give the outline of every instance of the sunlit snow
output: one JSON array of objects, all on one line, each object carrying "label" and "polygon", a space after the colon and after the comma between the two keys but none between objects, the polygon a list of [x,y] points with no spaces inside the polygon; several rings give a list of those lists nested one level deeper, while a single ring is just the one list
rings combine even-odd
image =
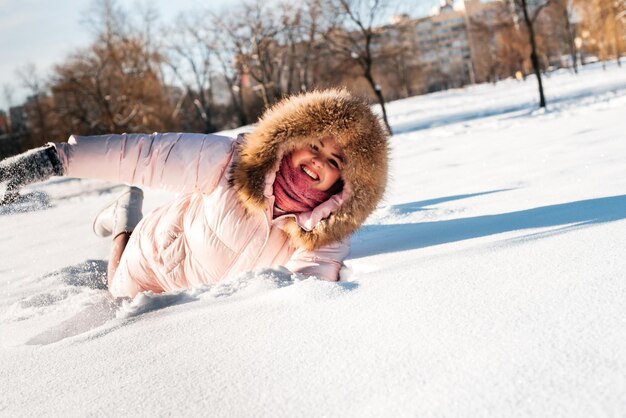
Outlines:
[{"label": "sunlit snow", "polygon": [[[59,178],[23,189],[23,201],[0,210],[0,416],[170,415],[175,416],[618,416],[626,409],[626,70],[610,64],[606,70],[599,66],[585,66],[578,76],[562,70],[545,78],[548,111],[537,110],[536,80],[500,82],[406,99],[389,104],[390,121],[397,134],[391,139],[391,178],[385,200],[355,237],[342,282],[330,283],[276,269],[245,273],[222,283],[163,295],[145,294],[120,304],[110,300],[102,286],[110,243],[91,234],[92,216],[118,193],[118,186],[98,181]],[[146,190],[146,212],[172,198],[169,193]]]}]

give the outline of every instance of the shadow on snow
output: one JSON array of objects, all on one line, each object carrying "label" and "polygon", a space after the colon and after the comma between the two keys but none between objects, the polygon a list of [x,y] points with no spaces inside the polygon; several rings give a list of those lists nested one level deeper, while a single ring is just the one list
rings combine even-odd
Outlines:
[{"label": "shadow on snow", "polygon": [[472,193],[460,195],[455,195],[421,201],[394,205],[390,206],[390,211],[399,214],[409,214],[415,212],[429,210],[424,207],[456,200],[460,200],[489,194],[514,190],[510,188],[508,189],[500,189],[484,192]]},{"label": "shadow on snow", "polygon": [[[383,225],[366,225],[355,234],[350,258],[354,259],[379,254],[422,248],[514,231],[536,228],[561,227],[556,230],[527,235],[524,239],[537,239],[589,225],[620,220],[626,218],[626,195],[619,195],[540,207],[508,213],[440,221]],[[424,202],[416,202],[399,206],[415,211],[420,210]],[[451,197],[434,200],[443,201],[460,197]]]}]

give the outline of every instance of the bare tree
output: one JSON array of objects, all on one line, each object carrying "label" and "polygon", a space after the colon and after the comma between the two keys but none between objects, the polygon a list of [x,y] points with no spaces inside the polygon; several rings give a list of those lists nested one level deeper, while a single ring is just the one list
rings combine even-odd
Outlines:
[{"label": "bare tree", "polygon": [[[626,28],[626,0],[615,0],[612,4],[615,23],[615,29],[616,43],[618,46],[623,44],[625,36]],[[621,50],[618,50],[618,64],[621,54]],[[618,31],[621,35],[621,38],[618,34]]]},{"label": "bare tree", "polygon": [[285,46],[279,43],[278,38],[281,28],[279,20],[273,10],[269,10],[267,4],[262,0],[255,0],[254,2],[243,5],[238,15],[233,17],[223,28],[230,36],[232,45],[235,47],[237,64],[243,73],[242,76],[248,77],[256,84],[249,86],[259,93],[266,108],[283,96],[281,79],[286,57]]},{"label": "bare tree", "polygon": [[184,86],[185,92],[181,100],[186,96],[190,98],[203,125],[203,132],[208,133],[217,130],[212,122],[213,102],[212,80],[214,68],[212,61],[216,51],[212,31],[204,29],[206,25],[200,24],[199,19],[194,18],[194,14],[191,13],[187,15],[182,14],[177,17],[173,26],[168,31],[169,35],[167,43],[168,58],[166,62],[173,71],[179,81]]},{"label": "bare tree", "polygon": [[241,60],[237,59],[239,49],[236,44],[227,31],[223,30],[224,23],[223,16],[219,16],[213,15],[211,20],[214,28],[216,28],[215,35],[215,41],[218,46],[214,51],[216,59],[219,64],[221,70],[221,74],[226,83],[231,100],[232,105],[236,113],[239,126],[247,125],[249,122],[248,114],[246,110],[246,104],[244,90],[244,72],[242,67]]},{"label": "bare tree", "polygon": [[509,9],[504,3],[497,3],[498,9],[492,10],[490,14],[466,9],[466,23],[468,27],[468,35],[475,80],[479,82],[489,81],[494,83],[502,77],[511,77],[519,66],[520,60],[518,56],[520,49],[519,35]]},{"label": "bare tree", "polygon": [[300,80],[300,90],[305,91],[309,90],[317,84],[319,78],[320,54],[320,43],[323,33],[327,31],[327,25],[330,20],[325,16],[330,10],[324,6],[323,0],[308,0],[304,5],[301,24],[302,28],[302,37],[300,41],[301,48],[299,60]]},{"label": "bare tree", "polygon": [[[216,29],[216,36],[218,47],[216,52],[225,80],[230,90],[231,100],[238,114],[241,123],[246,123],[253,120],[260,114],[263,107],[268,107],[280,97],[280,80],[282,65],[278,65],[282,59],[279,53],[279,46],[276,38],[278,30],[275,16],[266,9],[266,5],[259,0],[251,4],[246,4],[239,8],[236,13],[230,12],[214,14],[211,22]],[[259,99],[262,103],[258,105]]]},{"label": "bare tree", "polygon": [[215,56],[221,70],[221,74],[227,86],[233,108],[237,116],[238,124],[241,126],[249,124],[248,114],[246,110],[246,104],[244,90],[244,74],[240,60],[236,59],[238,49],[231,38],[226,31],[222,30],[223,20],[223,16],[212,16],[213,27],[217,29],[215,33],[215,43],[220,46],[215,49]]},{"label": "bare tree", "polygon": [[584,52],[588,55],[597,56],[605,67],[605,62],[613,58],[621,65],[620,57],[624,44],[624,22],[620,17],[620,3],[615,0],[576,0],[577,10],[580,14],[582,18],[580,23]]},{"label": "bare tree", "polygon": [[329,0],[329,5],[335,12],[336,19],[334,24],[324,36],[325,41],[332,51],[337,56],[354,63],[360,68],[361,73],[376,96],[381,109],[383,120],[388,131],[392,132],[388,121],[384,96],[380,85],[374,75],[374,67],[379,51],[374,44],[378,35],[379,20],[384,16],[385,9],[389,6],[389,0]]},{"label": "bare tree", "polygon": [[25,105],[28,123],[28,135],[30,143],[24,145],[29,148],[35,146],[40,145],[40,142],[45,142],[45,137],[49,134],[48,130],[49,110],[49,101],[46,93],[47,89],[46,82],[40,75],[33,63],[29,63],[17,69],[16,74],[22,85],[28,92],[29,96]]},{"label": "bare tree", "polygon": [[572,24],[573,18],[575,13],[573,0],[554,0],[553,2],[554,6],[558,9],[563,25],[565,40],[572,64],[572,68],[577,75],[578,71],[578,64],[577,53],[575,43],[576,34],[575,32],[576,28]]},{"label": "bare tree", "polygon": [[298,51],[302,43],[303,35],[302,19],[303,11],[302,7],[292,2],[283,2],[279,4],[280,16],[280,26],[281,30],[278,34],[278,41],[285,49],[284,51],[285,57],[283,61],[283,69],[284,89],[285,93],[290,94],[299,91],[301,84],[298,79],[299,73],[297,69],[300,58]]},{"label": "bare tree", "polygon": [[621,66],[621,47],[623,34],[620,34],[620,20],[618,17],[621,11],[620,8],[620,4],[614,0],[600,0],[600,7],[603,11],[602,14],[607,16],[606,28],[612,38],[613,48],[618,66]]},{"label": "bare tree", "polygon": [[495,82],[498,77],[498,67],[499,61],[497,55],[497,46],[493,39],[498,31],[496,27],[482,19],[472,17],[468,19],[469,34],[472,58],[475,76],[475,81],[480,82],[486,81]]},{"label": "bare tree", "polygon": [[316,86],[320,78],[320,72],[323,67],[321,45],[322,35],[328,28],[330,22],[329,15],[330,9],[325,7],[324,0],[309,0],[305,2],[295,2],[287,0],[282,0],[276,7],[278,30],[275,39],[281,47],[276,51],[282,55],[282,61],[283,69],[280,84],[284,93],[293,93],[301,91],[306,91]]},{"label": "bare tree", "polygon": [[162,56],[156,44],[152,42],[151,29],[144,25],[154,25],[155,19],[144,18],[143,24],[128,25],[128,15],[112,0],[100,0],[93,4],[100,11],[91,22],[97,38],[89,47],[75,51],[63,63],[56,66],[51,81],[51,88],[54,98],[54,109],[58,128],[64,132],[91,134],[110,132],[133,132],[153,130],[177,129],[171,115],[171,105],[168,95],[168,90],[161,81]]},{"label": "bare tree", "polygon": [[408,16],[401,16],[392,24],[381,28],[380,40],[379,69],[378,73],[386,84],[388,99],[394,99],[411,96],[416,94],[415,84],[422,70],[422,66],[418,58],[418,40],[414,24]]},{"label": "bare tree", "polygon": [[535,28],[535,22],[541,11],[550,4],[554,0],[513,0],[515,6],[521,13],[526,28],[528,33],[529,42],[531,49],[530,55],[532,67],[537,79],[539,92],[539,104],[540,108],[546,108],[546,102],[543,87],[540,64],[539,62]]},{"label": "bare tree", "polygon": [[3,97],[7,106],[7,109],[11,107],[13,103],[14,87],[10,84],[5,82],[2,86]]},{"label": "bare tree", "polygon": [[626,21],[626,0],[616,0],[615,2],[616,14],[616,18],[623,21]]}]

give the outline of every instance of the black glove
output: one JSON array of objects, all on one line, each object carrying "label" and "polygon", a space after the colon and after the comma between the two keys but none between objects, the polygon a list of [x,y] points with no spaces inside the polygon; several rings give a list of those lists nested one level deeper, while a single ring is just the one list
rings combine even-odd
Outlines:
[{"label": "black glove", "polygon": [[55,174],[59,176],[64,174],[63,166],[54,146],[50,145],[33,149],[21,154],[0,161],[0,204],[9,203],[13,201],[19,196],[17,192],[20,187],[34,182],[38,182],[46,180]]}]

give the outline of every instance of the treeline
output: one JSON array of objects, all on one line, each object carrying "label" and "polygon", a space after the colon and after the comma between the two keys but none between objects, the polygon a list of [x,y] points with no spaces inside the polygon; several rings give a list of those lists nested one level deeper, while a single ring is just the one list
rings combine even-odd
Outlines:
[{"label": "treeline", "polygon": [[[14,139],[19,136],[21,149],[37,146],[47,141],[63,139],[72,134],[90,135],[107,133],[169,131],[213,132],[255,122],[262,111],[285,95],[324,87],[342,85],[379,103],[386,121],[384,101],[432,91],[427,81],[436,74],[421,63],[420,57],[429,46],[418,47],[411,19],[385,26],[391,14],[389,0],[332,0],[280,1],[252,0],[219,12],[194,10],[180,15],[167,25],[159,24],[157,12],[149,6],[132,13],[115,0],[96,0],[88,12],[93,38],[89,46],[76,50],[56,65],[51,74],[42,77],[31,64],[18,69],[20,83],[29,90],[29,100],[11,114]],[[582,59],[618,60],[625,48],[626,0],[507,0],[497,2],[501,7],[487,19],[478,14],[466,17],[466,26],[471,49],[471,77],[445,86],[497,80],[506,77],[565,66],[576,69]],[[438,72],[435,76],[442,78],[455,76]]]}]

